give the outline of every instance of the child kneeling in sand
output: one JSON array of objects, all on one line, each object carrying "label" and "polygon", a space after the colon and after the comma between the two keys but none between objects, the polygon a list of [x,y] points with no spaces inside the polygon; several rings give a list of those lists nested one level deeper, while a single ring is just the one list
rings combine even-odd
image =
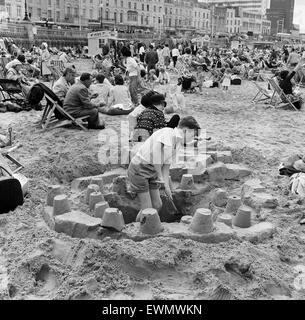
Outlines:
[{"label": "child kneeling in sand", "polygon": [[188,145],[195,144],[200,127],[195,118],[190,116],[181,119],[177,128],[164,128],[157,131],[145,141],[131,161],[128,170],[128,176],[130,183],[131,191],[137,194],[141,205],[141,209],[154,208],[159,211],[162,207],[162,202],[159,191],[160,185],[164,185],[166,194],[172,200],[172,193],[169,180],[169,171],[171,164],[175,161],[179,148],[183,145]]}]

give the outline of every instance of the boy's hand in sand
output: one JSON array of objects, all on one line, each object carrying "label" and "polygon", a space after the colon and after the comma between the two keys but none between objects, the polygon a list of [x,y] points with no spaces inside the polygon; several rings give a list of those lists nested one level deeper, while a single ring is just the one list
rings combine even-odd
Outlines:
[{"label": "boy's hand in sand", "polygon": [[166,184],[165,185],[165,192],[168,197],[172,200],[173,200],[172,192],[170,187],[168,183]]}]

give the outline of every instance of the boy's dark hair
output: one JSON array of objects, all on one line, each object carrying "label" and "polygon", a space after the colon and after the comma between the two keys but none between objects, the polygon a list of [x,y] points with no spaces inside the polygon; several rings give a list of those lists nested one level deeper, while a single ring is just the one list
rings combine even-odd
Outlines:
[{"label": "boy's dark hair", "polygon": [[200,126],[194,117],[190,116],[188,116],[183,118],[182,118],[179,123],[179,128],[186,128],[194,130],[199,130],[201,129]]},{"label": "boy's dark hair", "polygon": [[105,77],[102,73],[99,73],[96,77],[97,82],[100,83],[104,83]]},{"label": "boy's dark hair", "polygon": [[83,73],[80,78],[80,81],[84,82],[85,81],[90,80],[92,77],[90,73]]},{"label": "boy's dark hair", "polygon": [[120,75],[116,75],[115,78],[115,84],[118,85],[123,85],[124,83],[123,77]]},{"label": "boy's dark hair", "polygon": [[128,48],[124,46],[121,50],[121,54],[126,57],[131,57],[131,52]]}]

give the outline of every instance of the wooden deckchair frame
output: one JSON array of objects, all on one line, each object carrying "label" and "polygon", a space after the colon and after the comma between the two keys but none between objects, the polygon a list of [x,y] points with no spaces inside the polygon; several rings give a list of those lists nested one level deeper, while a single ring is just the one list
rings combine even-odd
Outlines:
[{"label": "wooden deckchair frame", "polygon": [[257,94],[255,96],[252,100],[251,102],[253,103],[265,101],[265,102],[269,100],[271,101],[272,98],[271,94],[269,94],[267,90],[261,87],[256,81],[252,81],[252,82],[256,87],[258,90]]},{"label": "wooden deckchair frame", "polygon": [[[47,101],[47,105],[44,110],[41,122],[41,126],[43,130],[44,131],[48,130],[51,125],[51,128],[49,129],[53,129],[62,127],[73,124],[80,127],[83,131],[88,131],[88,129],[84,126],[82,121],[89,118],[89,116],[85,116],[78,118],[74,118],[60,106],[58,102],[57,102],[53,99],[46,93],[45,94]],[[55,112],[56,108],[66,119],[64,120],[60,120],[55,117]]]},{"label": "wooden deckchair frame", "polygon": [[[295,102],[298,100],[294,101],[291,101],[279,86],[274,79],[273,80],[272,78],[268,80],[270,84],[274,91],[271,100],[271,104],[273,104],[273,99],[274,99],[276,94],[280,97],[281,101],[282,102],[287,104],[292,107],[295,111],[300,111],[294,106],[293,102]],[[275,105],[276,107],[276,104]]]}]

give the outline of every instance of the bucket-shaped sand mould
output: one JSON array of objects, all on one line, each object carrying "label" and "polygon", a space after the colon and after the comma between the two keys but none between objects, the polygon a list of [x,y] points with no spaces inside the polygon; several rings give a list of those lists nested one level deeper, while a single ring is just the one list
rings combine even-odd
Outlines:
[{"label": "bucket-shaped sand mould", "polygon": [[236,214],[237,212],[241,205],[242,205],[241,198],[240,198],[236,196],[232,196],[228,198],[228,200],[227,205],[224,213],[227,214],[237,215]]},{"label": "bucket-shaped sand mould", "polygon": [[247,207],[243,206],[239,208],[236,215],[234,216],[233,217],[233,225],[240,228],[247,228],[251,227],[251,209]]},{"label": "bucket-shaped sand mould", "polygon": [[232,215],[230,214],[220,214],[217,219],[219,220],[217,221],[225,224],[229,226],[230,227],[232,227]]},{"label": "bucket-shaped sand mould", "polygon": [[104,215],[105,211],[105,210],[109,208],[109,206],[108,202],[104,201],[102,202],[100,202],[95,205],[95,208],[94,215],[96,218],[100,218],[102,219]]},{"label": "bucket-shaped sand mould", "polygon": [[212,233],[214,229],[213,224],[213,219],[211,210],[202,208],[201,209],[197,209],[190,225],[190,229],[194,232],[204,234]]},{"label": "bucket-shaped sand mould", "polygon": [[156,209],[151,208],[142,210],[140,220],[140,229],[142,233],[152,235],[157,234],[163,231],[165,227],[163,227],[158,213]]},{"label": "bucket-shaped sand mould", "polygon": [[90,194],[89,201],[89,207],[92,212],[95,208],[95,205],[99,203],[104,201],[104,198],[101,192],[94,192]]},{"label": "bucket-shaped sand mould", "polygon": [[186,174],[182,176],[180,188],[183,190],[190,190],[194,188],[194,182],[193,175],[189,174]]},{"label": "bucket-shaped sand mould", "polygon": [[217,189],[213,197],[213,204],[216,206],[221,207],[225,207],[227,205],[228,201],[228,195],[226,191],[222,189]]},{"label": "bucket-shaped sand mould", "polygon": [[61,215],[66,213],[71,212],[70,204],[68,199],[67,196],[63,195],[59,195],[55,197],[53,203],[53,215],[56,216]]},{"label": "bucket-shaped sand mould", "polygon": [[120,232],[125,226],[125,224],[122,212],[118,209],[116,208],[107,208],[104,213],[101,225],[104,227],[112,228]]},{"label": "bucket-shaped sand mould", "polygon": [[96,178],[92,178],[90,184],[91,185],[95,185],[99,186],[99,190],[102,191],[103,191],[103,187],[104,183],[103,182],[103,178],[101,177],[94,177]]},{"label": "bucket-shaped sand mould", "polygon": [[48,187],[47,200],[47,206],[53,206],[54,198],[57,196],[62,194],[63,193],[60,185],[53,185]]},{"label": "bucket-shaped sand mould", "polygon": [[98,185],[90,184],[87,189],[86,196],[86,204],[89,204],[90,198],[91,193],[98,192],[100,191],[100,189]]}]

